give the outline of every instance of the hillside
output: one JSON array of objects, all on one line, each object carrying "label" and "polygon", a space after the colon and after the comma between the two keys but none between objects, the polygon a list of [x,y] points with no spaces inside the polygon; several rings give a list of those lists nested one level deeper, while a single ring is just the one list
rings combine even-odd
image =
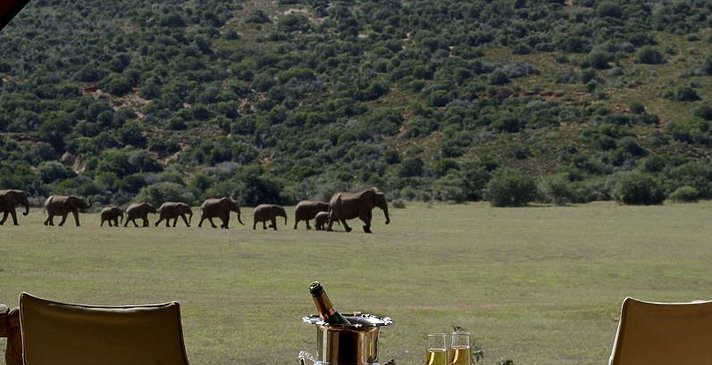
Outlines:
[{"label": "hillside", "polygon": [[536,182],[539,200],[561,203],[611,199],[618,182],[632,176],[653,184],[667,197],[685,190],[687,199],[712,199],[712,3],[702,0],[662,1],[581,1],[389,0],[165,1],[79,2],[63,0],[33,0],[0,35],[0,188],[22,188],[37,197],[70,192],[121,205],[133,199],[179,199],[197,202],[208,196],[234,195],[248,206],[267,201],[286,204],[302,198],[327,198],[334,191],[377,185],[393,199],[480,200],[492,176],[512,174]]}]

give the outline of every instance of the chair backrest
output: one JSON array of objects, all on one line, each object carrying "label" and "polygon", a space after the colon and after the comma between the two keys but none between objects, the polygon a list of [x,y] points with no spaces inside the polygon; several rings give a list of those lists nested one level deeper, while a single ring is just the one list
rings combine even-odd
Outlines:
[{"label": "chair backrest", "polygon": [[188,365],[182,332],[179,306],[177,302],[149,305],[110,307],[92,306],[62,303],[35,297],[23,292],[20,296],[20,321],[25,365],[54,365],[58,364],[77,365],[153,365],[157,364],[176,365]]},{"label": "chair backrest", "polygon": [[712,301],[704,301],[684,303],[659,303],[642,301],[631,298],[625,298],[622,306],[620,320],[611,356],[609,360],[609,365],[687,365],[712,364]]}]

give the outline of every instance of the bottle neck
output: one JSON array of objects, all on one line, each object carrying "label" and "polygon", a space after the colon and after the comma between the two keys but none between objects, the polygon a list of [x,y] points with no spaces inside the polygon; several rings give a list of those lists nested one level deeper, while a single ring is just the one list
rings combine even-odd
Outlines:
[{"label": "bottle neck", "polygon": [[336,311],[333,306],[328,296],[323,291],[318,294],[313,296],[314,301],[317,308],[318,313],[319,313],[323,320],[328,320],[329,317],[333,316]]}]

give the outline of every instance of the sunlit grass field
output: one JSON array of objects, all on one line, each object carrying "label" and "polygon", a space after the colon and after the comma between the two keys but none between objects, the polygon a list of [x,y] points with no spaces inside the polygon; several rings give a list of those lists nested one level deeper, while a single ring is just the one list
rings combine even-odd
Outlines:
[{"label": "sunlit grass field", "polygon": [[[602,364],[609,356],[621,302],[626,295],[651,300],[675,300],[712,299],[712,202],[648,207],[626,207],[607,202],[568,207],[493,208],[486,204],[448,205],[411,204],[405,209],[391,209],[392,224],[386,227],[381,210],[374,210],[373,235],[364,234],[355,220],[353,233],[305,231],[303,224],[295,232],[290,208],[288,226],[281,220],[277,231],[252,230],[251,209],[243,209],[244,227],[233,219],[229,230],[197,228],[198,209],[192,227],[160,228],[100,228],[98,214],[81,215],[82,227],[74,227],[71,216],[66,227],[44,227],[42,210],[33,210],[28,217],[19,216],[21,226],[0,226],[0,302],[15,307],[21,291],[56,300],[94,304],[134,304],[178,300],[181,304],[187,353],[192,364],[295,364],[298,350],[315,351],[315,329],[301,322],[301,317],[315,311],[307,286],[313,280],[320,280],[338,309],[389,315],[395,323],[381,330],[380,363],[396,358],[399,365],[422,365],[426,332],[449,331],[454,324],[469,329],[485,351],[484,365],[511,358],[517,364]],[[4,351],[5,339],[0,340],[0,351]]]}]

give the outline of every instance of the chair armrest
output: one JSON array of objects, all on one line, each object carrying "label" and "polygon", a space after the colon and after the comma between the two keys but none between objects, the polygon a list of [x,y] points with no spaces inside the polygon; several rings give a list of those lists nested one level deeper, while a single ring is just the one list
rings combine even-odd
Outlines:
[{"label": "chair armrest", "polygon": [[5,361],[6,365],[21,365],[23,361],[22,356],[22,345],[19,315],[19,309],[17,308],[10,311],[7,306],[0,304],[0,337],[7,337],[7,343],[5,357]]},{"label": "chair armrest", "polygon": [[7,337],[9,324],[8,321],[9,315],[8,317],[9,310],[7,306],[3,304],[0,304],[0,337]]}]

